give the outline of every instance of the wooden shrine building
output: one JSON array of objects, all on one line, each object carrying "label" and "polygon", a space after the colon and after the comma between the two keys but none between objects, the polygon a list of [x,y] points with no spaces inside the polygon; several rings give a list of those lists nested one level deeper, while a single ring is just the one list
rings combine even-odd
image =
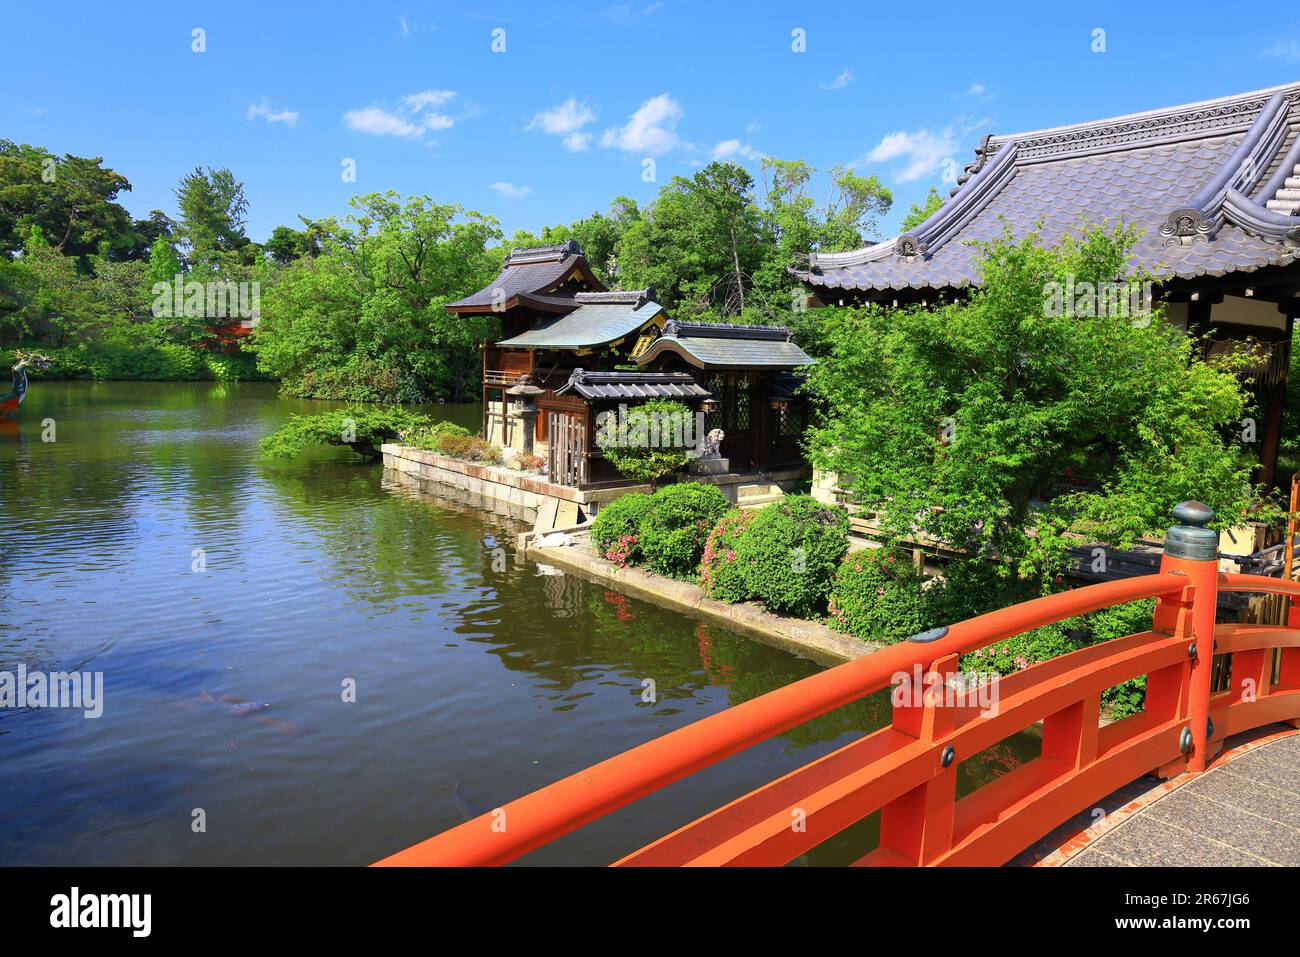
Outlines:
[{"label": "wooden shrine building", "polygon": [[679,322],[669,319],[653,290],[607,290],[593,274],[576,243],[510,252],[500,275],[488,286],[446,308],[461,315],[498,315],[502,338],[483,346],[483,436],[505,448],[548,456],[551,482],[583,486],[623,481],[594,443],[599,413],[654,399],[674,399],[704,413],[704,430],[722,429],[725,434],[721,452],[734,472],[747,473],[804,467],[799,441],[807,422],[807,405],[793,371],[812,362],[784,328]]},{"label": "wooden shrine building", "polygon": [[1263,344],[1268,353],[1249,375],[1260,416],[1256,432],[1261,481],[1274,481],[1293,324],[1300,309],[1300,82],[1223,98],[1031,132],[984,136],[953,193],[933,216],[903,235],[849,253],[811,253],[807,268],[793,271],[809,288],[814,306],[873,302],[896,305],[923,304],[961,295],[979,281],[979,251],[970,241],[996,239],[1007,227],[1018,241],[1036,228],[1047,245],[1085,226],[1119,222],[1136,224],[1143,232],[1131,253],[1132,265],[1157,280],[1154,292],[1174,325],[1203,338],[1206,354],[1231,350],[1248,338]]}]

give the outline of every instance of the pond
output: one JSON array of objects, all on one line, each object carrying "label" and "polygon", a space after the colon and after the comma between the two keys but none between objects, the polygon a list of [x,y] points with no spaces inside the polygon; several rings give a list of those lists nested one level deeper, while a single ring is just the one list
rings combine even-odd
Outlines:
[{"label": "pond", "polygon": [[[818,665],[721,629],[539,566],[514,551],[514,522],[385,483],[382,470],[341,449],[322,449],[289,463],[262,460],[256,442],[293,413],[320,411],[330,404],[281,399],[272,384],[35,382],[16,422],[0,420],[0,671],[102,673],[102,716],[64,708],[0,708],[0,864],[363,865],[617,752],[816,672]],[[875,695],[751,749],[529,856],[527,864],[604,864],[740,794],[886,723],[887,700]],[[850,863],[873,845],[874,817],[800,860],[808,864]],[[1018,739],[962,764],[963,788],[1024,760],[1034,745]],[[476,428],[478,406],[436,406],[431,413]],[[642,701],[646,678],[654,680],[657,701]]]}]

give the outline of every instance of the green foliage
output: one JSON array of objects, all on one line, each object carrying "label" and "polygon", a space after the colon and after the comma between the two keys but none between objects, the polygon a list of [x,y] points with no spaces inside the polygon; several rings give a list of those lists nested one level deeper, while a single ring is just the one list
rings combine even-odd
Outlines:
[{"label": "green foliage", "polygon": [[248,244],[244,229],[248,205],[243,186],[229,169],[197,169],[184,176],[174,191],[180,213],[179,235],[186,245],[190,265],[217,268],[229,261],[228,257]]},{"label": "green foliage", "polygon": [[[47,373],[29,372],[33,381],[40,378],[139,381],[221,381],[254,380],[264,378],[257,370],[250,356],[213,353],[187,346],[168,343],[154,344],[111,339],[59,348],[35,344],[19,347],[42,351],[52,359],[52,368]],[[0,363],[12,363],[12,351],[0,350]]]},{"label": "green foliage", "polygon": [[736,560],[750,597],[761,601],[771,610],[806,617],[819,616],[827,610],[827,599],[835,572],[848,547],[848,515],[843,508],[818,502],[809,495],[789,495],[763,508],[736,539]]},{"label": "green foliage", "polygon": [[261,440],[260,447],[262,453],[272,458],[292,458],[313,444],[346,445],[365,457],[375,459],[381,458],[379,446],[415,431],[430,428],[434,423],[429,416],[394,407],[376,407],[370,406],[339,409],[311,415],[294,415],[281,427]]},{"label": "green foliage", "polygon": [[931,186],[928,191],[924,203],[919,205],[915,203],[911,204],[908,212],[900,223],[900,232],[907,232],[924,222],[940,209],[943,203],[943,198],[936,187]]},{"label": "green foliage", "polygon": [[623,496],[601,507],[592,522],[591,538],[598,554],[620,565],[637,564],[642,558],[639,542],[640,526],[653,507],[654,499],[650,494],[632,493]]},{"label": "green foliage", "polygon": [[975,557],[1000,556],[1018,577],[1049,584],[1063,565],[1072,533],[1118,547],[1163,530],[1175,503],[1195,497],[1216,508],[1220,526],[1233,524],[1264,496],[1250,481],[1251,457],[1230,437],[1249,404],[1243,385],[1223,363],[1201,361],[1196,342],[1170,327],[1159,310],[1149,316],[1052,314],[1046,305],[1052,283],[1110,282],[1123,275],[1134,232],[1119,227],[1112,231],[1092,230],[1053,249],[1043,248],[1034,234],[1017,243],[1006,237],[984,247],[983,284],[965,301],[915,309],[826,310],[824,319],[830,352],[811,372],[811,386],[825,401],[826,416],[809,432],[808,447],[816,465],[838,474],[859,505],[874,511],[892,544],[919,531]]},{"label": "green foliage", "polygon": [[501,462],[502,454],[501,449],[489,441],[472,434],[443,434],[437,441],[435,451],[448,457],[485,464],[495,465]]},{"label": "green foliage", "polygon": [[700,581],[701,586],[710,597],[728,603],[742,602],[752,597],[744,572],[744,566],[738,559],[737,547],[757,513],[753,510],[742,510],[737,509],[727,513],[710,532],[702,555]]},{"label": "green foliage", "polygon": [[425,401],[435,398],[460,398],[473,393],[479,376],[479,344],[490,334],[487,320],[449,314],[442,306],[483,286],[494,276],[498,261],[486,251],[486,243],[501,236],[495,220],[456,206],[434,203],[428,198],[373,193],[351,199],[352,213],[341,223],[328,219],[312,225],[320,239],[320,255],[298,259],[281,269],[262,295],[261,320],[250,345],[264,371],[281,380],[287,394],[369,401]]},{"label": "green foliage", "polygon": [[440,421],[428,426],[404,430],[402,436],[402,442],[407,445],[454,458],[486,464],[499,464],[503,453],[500,448],[463,427],[447,421]]},{"label": "green foliage", "polygon": [[698,483],[682,483],[668,486],[658,490],[652,497],[653,505],[639,525],[638,543],[649,565],[659,573],[678,578],[694,578],[698,575],[703,551],[710,532],[730,507],[725,495],[715,486]]},{"label": "green foliage", "polygon": [[104,252],[113,259],[139,258],[148,242],[125,208],[115,201],[120,193],[132,190],[127,178],[103,166],[102,157],[88,158],[69,155],[59,157],[42,148],[0,139],[0,255],[15,253],[23,247],[33,227],[39,228],[58,253],[76,258]]},{"label": "green foliage", "polygon": [[690,449],[684,444],[686,437],[695,436],[694,413],[684,404],[669,400],[653,400],[628,409],[626,429],[613,412],[604,420],[597,432],[596,443],[605,458],[624,476],[635,481],[649,482],[653,486],[662,478],[685,467],[690,460]]},{"label": "green foliage", "polygon": [[900,641],[934,626],[935,617],[933,587],[923,588],[924,578],[910,561],[893,548],[859,550],[847,556],[836,571],[829,597],[829,624],[836,629],[866,640],[887,643]]},{"label": "green foliage", "polygon": [[441,451],[441,444],[443,439],[450,436],[463,437],[469,437],[474,435],[468,429],[448,421],[439,421],[425,428],[414,429],[403,436],[404,443],[414,448],[429,451]]}]

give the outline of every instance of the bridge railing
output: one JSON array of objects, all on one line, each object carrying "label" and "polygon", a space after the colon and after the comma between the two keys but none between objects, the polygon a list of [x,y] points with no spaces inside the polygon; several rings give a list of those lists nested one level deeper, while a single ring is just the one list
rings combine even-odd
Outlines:
[{"label": "bridge railing", "polygon": [[[1159,574],[1087,586],[1023,603],[929,632],[761,696],[629,750],[384,859],[379,865],[502,865],[716,762],[865,696],[892,686],[892,723],[735,800],[615,863],[623,865],[777,865],[786,863],[879,810],[880,846],[858,863],[869,865],[998,864],[1011,858],[1053,828],[1144,773],[1200,771],[1225,737],[1266,723],[1300,720],[1300,605],[1285,626],[1215,625],[1217,590],[1300,595],[1300,582],[1217,573],[1217,535],[1205,527],[1213,514],[1197,502],[1176,508]],[[1147,598],[1157,599],[1151,630],[1075,651],[975,687],[959,675],[959,657],[1035,628],[1099,609]],[[1039,756],[958,799],[956,782],[958,763],[1041,721],[1043,745]],[[1145,708],[1137,715],[1101,726],[1101,692],[1142,674],[1148,677]],[[1210,678],[1214,655],[1232,654],[1229,690],[1212,695]]]}]

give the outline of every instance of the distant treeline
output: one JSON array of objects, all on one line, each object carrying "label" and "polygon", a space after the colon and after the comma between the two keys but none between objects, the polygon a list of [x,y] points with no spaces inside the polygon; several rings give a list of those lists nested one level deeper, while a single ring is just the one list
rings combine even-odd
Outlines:
[{"label": "distant treeline", "polygon": [[[452,316],[441,307],[491,281],[509,249],[577,240],[604,282],[626,288],[655,287],[667,308],[687,318],[801,325],[797,286],[786,271],[811,250],[853,249],[876,237],[878,221],[892,206],[892,195],[876,178],[835,167],[822,178],[804,161],[761,160],[758,183],[743,166],[716,161],[688,177],[674,177],[644,206],[625,196],[575,222],[504,237],[496,218],[427,197],[372,193],[352,198],[348,215],[279,226],[261,245],[246,236],[247,202],[242,184],[230,170],[196,168],[177,182],[174,213],[158,210],[135,220],[116,199],[132,185],[100,159],[57,154],[0,139],[0,347],[29,344],[64,357],[50,374],[104,378],[190,378],[257,375],[279,379],[289,394],[368,401],[419,401],[467,398],[478,394],[478,343],[492,332],[487,322]],[[189,283],[247,283],[256,293],[256,331],[240,343],[243,353],[214,362],[186,351],[231,351],[219,328],[229,321],[198,309],[158,308],[159,292],[175,285],[178,274]],[[925,208],[913,208],[908,222],[922,218],[940,199],[933,190]],[[812,196],[814,179],[825,180],[824,200]]]}]

